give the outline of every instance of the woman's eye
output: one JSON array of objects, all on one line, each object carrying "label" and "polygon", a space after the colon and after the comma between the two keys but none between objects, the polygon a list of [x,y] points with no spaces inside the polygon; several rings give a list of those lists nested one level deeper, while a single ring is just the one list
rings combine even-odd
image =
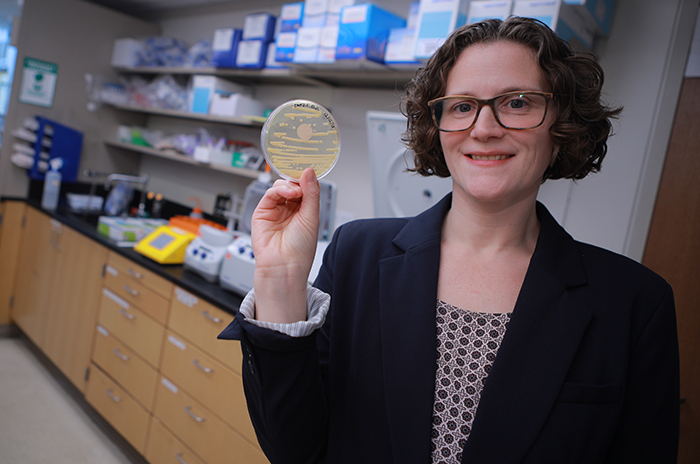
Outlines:
[{"label": "woman's eye", "polygon": [[508,102],[507,106],[512,109],[521,109],[525,107],[526,106],[526,102],[524,100],[520,99],[513,99]]},{"label": "woman's eye", "polygon": [[466,113],[472,111],[473,107],[473,105],[469,103],[460,103],[455,107],[455,111],[462,113]]}]

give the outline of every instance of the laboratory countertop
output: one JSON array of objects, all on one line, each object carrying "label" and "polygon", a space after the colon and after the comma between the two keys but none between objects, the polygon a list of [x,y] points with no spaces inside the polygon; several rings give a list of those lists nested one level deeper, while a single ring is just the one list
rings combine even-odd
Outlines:
[{"label": "laboratory countertop", "polygon": [[55,211],[46,210],[41,207],[41,202],[30,198],[10,197],[2,197],[0,200],[22,201],[91,239],[118,253],[196,296],[234,315],[237,311],[243,298],[223,289],[217,284],[211,284],[198,275],[185,270],[182,265],[162,265],[155,262],[128,247],[121,247],[114,241],[97,232],[98,214],[75,213],[61,204]]}]

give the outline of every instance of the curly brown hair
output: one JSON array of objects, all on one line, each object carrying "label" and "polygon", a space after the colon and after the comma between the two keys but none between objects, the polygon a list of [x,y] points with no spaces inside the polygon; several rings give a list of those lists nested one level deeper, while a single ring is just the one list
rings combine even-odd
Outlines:
[{"label": "curly brown hair", "polygon": [[603,72],[593,55],[575,52],[568,43],[560,38],[547,26],[538,20],[520,17],[511,17],[504,21],[494,19],[467,25],[456,30],[417,73],[407,86],[402,109],[408,119],[406,132],[401,139],[415,154],[413,171],[425,176],[436,175],[443,178],[450,176],[440,143],[439,132],[433,121],[428,101],[444,96],[449,74],[462,51],[471,45],[507,41],[524,45],[533,50],[550,92],[554,95],[552,101],[556,116],[550,131],[556,152],[556,161],[544,173],[543,180],[564,178],[581,179],[591,172],[599,171],[607,150],[607,139],[612,133],[611,118],[615,118],[623,109],[607,107],[601,101],[601,91],[604,79]]}]

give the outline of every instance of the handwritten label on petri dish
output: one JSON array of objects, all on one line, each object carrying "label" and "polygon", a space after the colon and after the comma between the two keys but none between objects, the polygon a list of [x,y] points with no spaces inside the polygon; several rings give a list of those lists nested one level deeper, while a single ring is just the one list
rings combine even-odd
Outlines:
[{"label": "handwritten label on petri dish", "polygon": [[306,100],[292,100],[277,107],[268,118],[263,127],[261,135],[261,146],[267,162],[276,173],[284,179],[296,181],[300,178],[303,171],[309,167],[314,169],[319,179],[328,174],[337,162],[340,152],[340,136],[336,122],[328,110],[316,103]]}]

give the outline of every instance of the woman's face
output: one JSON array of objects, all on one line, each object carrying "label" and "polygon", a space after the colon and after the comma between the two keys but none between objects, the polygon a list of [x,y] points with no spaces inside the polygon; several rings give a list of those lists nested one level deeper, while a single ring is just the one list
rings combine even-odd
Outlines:
[{"label": "woman's face", "polygon": [[[545,171],[552,159],[553,145],[549,130],[555,117],[550,107],[546,119],[538,128],[523,130],[506,129],[498,124],[490,107],[484,106],[478,116],[475,125],[469,130],[458,132],[440,132],[440,139],[446,162],[453,179],[453,190],[455,199],[490,203],[511,204],[535,199]],[[523,45],[505,41],[471,45],[462,52],[448,76],[446,95],[467,95],[482,99],[489,99],[509,91],[548,91],[541,71],[532,51]]]}]

